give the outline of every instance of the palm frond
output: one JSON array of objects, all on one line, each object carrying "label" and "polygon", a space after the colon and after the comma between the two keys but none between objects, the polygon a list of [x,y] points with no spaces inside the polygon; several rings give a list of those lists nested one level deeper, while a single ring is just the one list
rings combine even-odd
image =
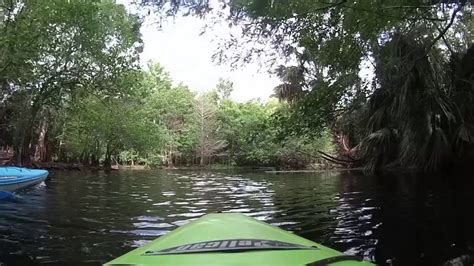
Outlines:
[{"label": "palm frond", "polygon": [[362,141],[361,145],[363,154],[367,161],[366,163],[366,167],[369,172],[373,172],[374,171],[381,166],[391,161],[396,153],[397,140],[396,135],[392,129],[388,128],[382,128],[370,134]]},{"label": "palm frond", "polygon": [[458,145],[462,143],[460,142],[464,142],[469,144],[473,144],[474,142],[474,130],[472,126],[469,126],[464,123],[462,123],[458,128],[456,131],[455,138],[455,143]]},{"label": "palm frond", "polygon": [[425,156],[425,162],[424,166],[425,170],[430,171],[434,171],[439,170],[445,167],[448,160],[445,160],[452,156],[452,148],[447,136],[443,129],[437,127],[433,130],[428,142],[427,143],[426,147],[423,151]]}]

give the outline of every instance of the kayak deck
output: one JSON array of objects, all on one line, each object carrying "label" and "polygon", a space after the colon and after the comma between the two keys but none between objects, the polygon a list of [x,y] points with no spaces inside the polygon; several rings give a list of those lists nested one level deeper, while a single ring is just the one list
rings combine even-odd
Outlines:
[{"label": "kayak deck", "polygon": [[33,169],[14,167],[0,167],[0,191],[14,191],[43,182],[48,176],[48,171],[44,170],[37,169]]},{"label": "kayak deck", "polygon": [[[140,248],[134,250],[106,264],[107,265],[316,265],[337,265],[341,266],[360,265],[373,265],[367,262],[359,261],[351,256],[346,256],[340,252],[326,247],[283,230],[237,213],[228,213],[226,214],[210,214],[202,217],[163,236]],[[312,264],[322,262],[323,264]]]}]

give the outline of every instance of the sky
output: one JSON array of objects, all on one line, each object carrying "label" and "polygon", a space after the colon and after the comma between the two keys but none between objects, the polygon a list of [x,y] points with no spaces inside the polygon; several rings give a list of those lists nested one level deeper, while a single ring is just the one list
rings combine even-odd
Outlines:
[{"label": "sky", "polygon": [[[183,83],[192,90],[200,92],[213,89],[220,78],[228,79],[234,83],[234,90],[230,98],[240,102],[256,99],[266,101],[272,93],[274,87],[280,83],[277,78],[268,74],[268,69],[259,67],[258,63],[251,63],[232,71],[229,65],[218,65],[212,61],[212,56],[218,47],[218,41],[227,38],[231,29],[224,23],[211,28],[201,35],[206,22],[205,20],[190,16],[172,18],[158,23],[158,19],[149,16],[141,27],[142,38],[144,42],[144,50],[141,56],[141,61],[144,68],[149,60],[159,62],[168,71],[175,84]],[[127,5],[127,0],[119,0],[118,2]]]}]

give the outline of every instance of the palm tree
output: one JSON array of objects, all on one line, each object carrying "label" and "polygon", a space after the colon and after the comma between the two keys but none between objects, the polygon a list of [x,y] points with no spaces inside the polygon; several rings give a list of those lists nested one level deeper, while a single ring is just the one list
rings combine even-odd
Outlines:
[{"label": "palm tree", "polygon": [[281,65],[274,71],[282,83],[275,87],[272,97],[275,97],[279,99],[279,101],[286,101],[292,103],[301,98],[305,93],[303,89],[304,85],[304,68],[300,66],[285,66]]},{"label": "palm tree", "polygon": [[427,55],[426,45],[409,36],[397,35],[382,48],[378,57],[386,60],[378,60],[376,73],[379,86],[374,92],[368,104],[368,134],[361,144],[362,149],[367,166],[371,170],[392,165],[407,167],[422,168],[426,170],[438,170],[452,164],[456,158],[455,153],[462,157],[466,150],[472,150],[474,142],[474,122],[472,118],[474,94],[474,76],[465,71],[474,64],[474,45],[469,49],[465,55],[450,59],[452,68],[447,68],[442,56],[435,50]]}]

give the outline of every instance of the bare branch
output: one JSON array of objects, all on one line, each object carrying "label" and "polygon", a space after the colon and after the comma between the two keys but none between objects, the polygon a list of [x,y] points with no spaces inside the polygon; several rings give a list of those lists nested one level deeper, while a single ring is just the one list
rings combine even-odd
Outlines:
[{"label": "bare branch", "polygon": [[[442,38],[442,39],[444,43],[450,52],[452,56],[453,55],[455,54],[455,53],[453,49],[452,48],[452,47],[446,38],[446,37],[443,33]],[[436,23],[435,26],[440,33],[441,33],[442,30],[441,29]]]},{"label": "bare branch", "polygon": [[435,45],[437,41],[438,41],[442,38],[443,38],[446,33],[450,28],[453,24],[455,20],[456,16],[459,11],[461,11],[464,6],[460,4],[457,7],[453,12],[451,18],[449,22],[444,29],[443,28],[437,37],[436,37],[428,47],[428,52],[431,48],[431,47]]}]

